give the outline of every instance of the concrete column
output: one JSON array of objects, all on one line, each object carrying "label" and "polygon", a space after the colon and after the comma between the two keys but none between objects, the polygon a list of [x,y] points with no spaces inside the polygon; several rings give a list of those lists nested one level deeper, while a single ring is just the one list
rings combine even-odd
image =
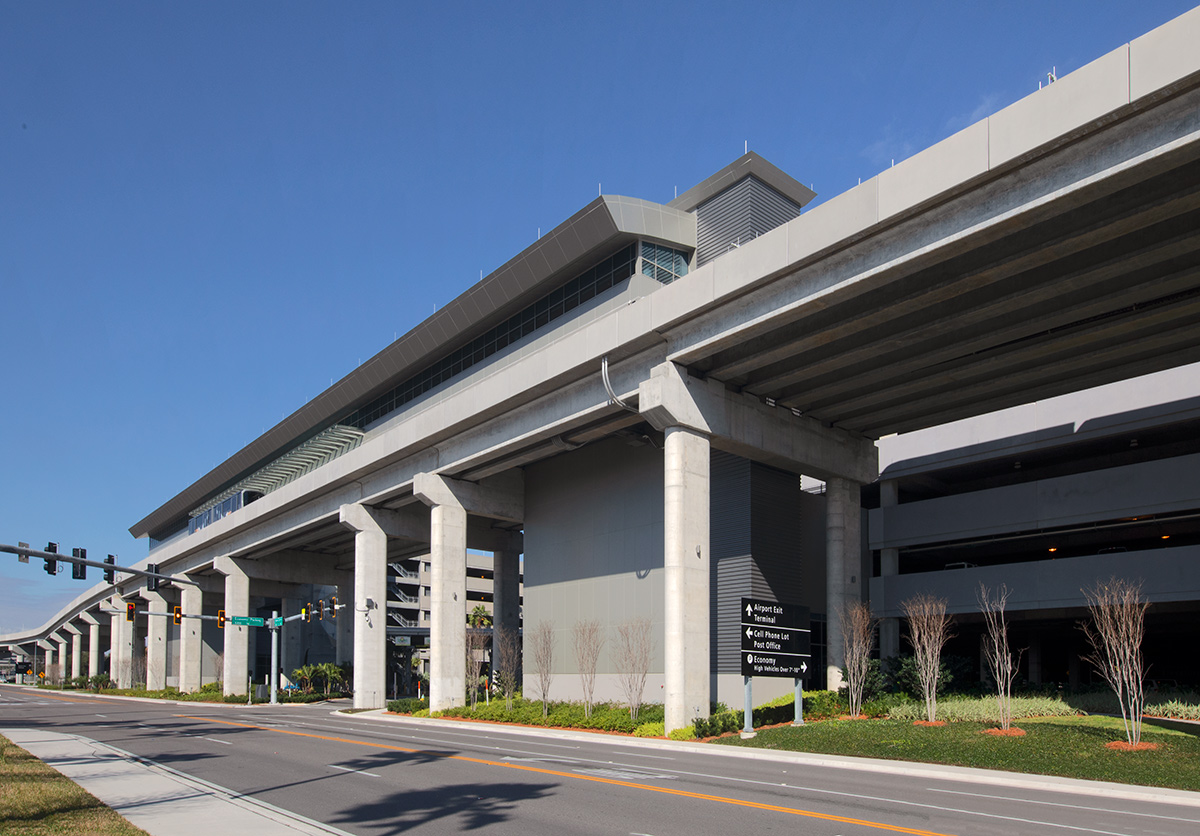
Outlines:
[{"label": "concrete column", "polygon": [[72,637],[71,664],[71,675],[72,679],[77,678],[82,675],[82,632],[73,632]]},{"label": "concrete column", "polygon": [[[129,640],[126,657],[129,661],[130,683],[128,687],[145,686],[146,680],[145,636],[145,622],[146,616],[138,614],[133,622],[127,622]],[[143,610],[145,605],[140,605],[138,609]]]},{"label": "concrete column", "polygon": [[[291,622],[286,622],[280,630],[280,653],[281,681],[285,684],[291,684],[291,672],[302,665],[302,646],[301,635],[302,621],[298,620]],[[298,614],[301,609],[301,601],[297,598],[284,596],[281,600],[281,616],[285,618]]]},{"label": "concrete column", "polygon": [[[202,654],[203,650],[202,631],[204,622],[198,618],[185,618],[181,620],[180,630],[178,675],[179,691],[186,693],[193,693],[199,691],[202,685]],[[184,616],[203,614],[203,590],[198,586],[180,585],[181,611]]]},{"label": "concrete column", "polygon": [[464,704],[466,683],[466,535],[467,513],[460,504],[448,501],[431,507],[431,562],[430,710],[440,710]]},{"label": "concrete column", "polygon": [[338,591],[337,595],[339,604],[347,604],[345,608],[337,612],[336,619],[335,642],[335,662],[340,665],[353,661],[355,612],[353,608],[354,596],[353,587],[348,584],[337,586]]},{"label": "concrete column", "polygon": [[109,677],[116,687],[121,687],[121,673],[125,665],[123,661],[124,646],[123,627],[126,623],[124,613],[124,604],[119,596],[115,596],[111,599],[110,606],[119,612],[113,613],[110,618],[109,667]]},{"label": "concrete column", "polygon": [[841,478],[829,478],[826,483],[826,559],[827,581],[826,611],[827,617],[827,688],[836,690],[843,685],[841,669],[844,664],[844,649],[842,645],[841,610],[847,603],[860,598],[860,585],[858,576],[860,571],[861,511],[858,483]]},{"label": "concrete column", "polygon": [[671,427],[665,431],[664,464],[665,664],[665,697],[666,729],[671,730],[690,726],[695,718],[708,716],[710,691],[709,511],[710,475],[710,445],[707,437],[690,429]]},{"label": "concrete column", "polygon": [[494,636],[498,637],[505,630],[516,633],[520,625],[520,583],[519,569],[520,553],[514,550],[499,550],[494,552],[493,573],[493,622]]},{"label": "concrete column", "polygon": [[88,665],[88,675],[89,679],[96,676],[100,673],[102,655],[101,646],[101,626],[99,622],[93,619],[89,624],[89,642]]},{"label": "concrete column", "polygon": [[58,651],[56,657],[56,671],[60,680],[66,679],[67,670],[67,647],[68,643],[66,639],[61,637],[56,637],[55,640],[58,646]]},{"label": "concrete column", "polygon": [[56,669],[55,656],[55,652],[52,646],[45,647],[43,669],[46,674],[46,680],[49,681],[53,676]]},{"label": "concrete column", "polygon": [[224,695],[246,694],[249,670],[249,628],[244,626],[234,626],[230,620],[234,616],[249,616],[250,579],[243,561],[227,557],[218,557],[214,563],[214,568],[225,575],[225,594],[224,607],[227,621],[224,630],[224,663],[222,675]]},{"label": "concrete column", "polygon": [[146,618],[146,689],[151,690],[163,690],[166,686],[168,632],[167,603],[165,598],[161,593],[142,590],[138,593],[147,603],[147,608],[150,614]]},{"label": "concrete column", "polygon": [[387,618],[386,585],[387,545],[388,535],[380,521],[387,514],[361,505],[345,505],[340,509],[340,520],[343,525],[355,531],[354,595],[344,602],[351,605],[342,613],[353,617],[353,685],[354,708],[382,708],[386,701],[386,624]]}]

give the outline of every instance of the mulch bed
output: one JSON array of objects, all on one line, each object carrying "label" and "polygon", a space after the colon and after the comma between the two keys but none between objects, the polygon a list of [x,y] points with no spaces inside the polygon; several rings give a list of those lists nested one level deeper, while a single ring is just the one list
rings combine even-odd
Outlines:
[{"label": "mulch bed", "polygon": [[1018,737],[1027,735],[1025,730],[1015,727],[1010,727],[1009,729],[991,728],[982,730],[981,733],[995,736],[1008,737]]},{"label": "mulch bed", "polygon": [[948,723],[945,721],[932,721],[918,720],[913,723],[914,726],[944,726]]},{"label": "mulch bed", "polygon": [[1135,745],[1130,744],[1126,741],[1113,741],[1105,744],[1106,748],[1111,750],[1127,752],[1136,751],[1155,750],[1159,748],[1159,744],[1142,741]]}]

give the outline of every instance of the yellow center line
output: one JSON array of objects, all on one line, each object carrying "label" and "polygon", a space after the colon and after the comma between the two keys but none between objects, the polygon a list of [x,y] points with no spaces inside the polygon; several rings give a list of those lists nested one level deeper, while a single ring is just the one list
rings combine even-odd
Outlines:
[{"label": "yellow center line", "polygon": [[481,765],[507,768],[559,777],[599,783],[622,787],[781,813],[917,836],[948,836],[938,832],[904,827],[885,823],[839,816],[806,810],[726,797],[555,770],[518,763],[490,760],[368,741],[289,730],[219,719],[187,715],[173,715],[179,718],[272,732],[332,742],[336,742],[472,763]]}]

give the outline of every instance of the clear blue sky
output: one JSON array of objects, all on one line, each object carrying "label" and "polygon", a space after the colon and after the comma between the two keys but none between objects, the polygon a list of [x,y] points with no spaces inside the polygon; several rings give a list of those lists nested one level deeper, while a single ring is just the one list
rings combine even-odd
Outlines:
[{"label": "clear blue sky", "polygon": [[[442,305],[592,199],[598,190],[664,202],[743,154],[743,143],[828,198],[1034,90],[1053,66],[1063,75],[1187,10],[1196,1],[968,3],[421,3],[6,3],[0,6],[0,440],[0,542],[87,547],[90,556],[143,559],[149,546],[126,529]],[[93,569],[86,584],[0,554],[0,633],[37,626],[98,578]]]}]

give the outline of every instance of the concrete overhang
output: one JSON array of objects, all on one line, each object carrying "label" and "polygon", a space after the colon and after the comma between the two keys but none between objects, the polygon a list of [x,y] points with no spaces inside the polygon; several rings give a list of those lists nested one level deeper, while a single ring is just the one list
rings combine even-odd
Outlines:
[{"label": "concrete overhang", "polygon": [[640,237],[690,250],[696,247],[696,217],[682,210],[631,197],[602,195],[435,313],[129,529],[136,538],[150,536],[185,520],[188,512],[282,454],[348,415],[354,408],[463,345],[565,281],[597,259]]}]

